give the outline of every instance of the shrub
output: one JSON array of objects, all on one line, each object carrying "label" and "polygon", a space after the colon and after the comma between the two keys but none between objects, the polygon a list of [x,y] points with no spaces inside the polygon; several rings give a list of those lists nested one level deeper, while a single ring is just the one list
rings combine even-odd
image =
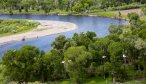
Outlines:
[{"label": "shrub", "polygon": [[92,81],[88,84],[98,84],[94,81]]},{"label": "shrub", "polygon": [[111,25],[108,30],[109,30],[110,33],[114,33],[121,34],[122,32],[122,28],[125,26],[121,25],[117,26],[118,25]]},{"label": "shrub", "polygon": [[145,15],[146,13],[146,8],[144,7],[142,7],[142,11]]}]

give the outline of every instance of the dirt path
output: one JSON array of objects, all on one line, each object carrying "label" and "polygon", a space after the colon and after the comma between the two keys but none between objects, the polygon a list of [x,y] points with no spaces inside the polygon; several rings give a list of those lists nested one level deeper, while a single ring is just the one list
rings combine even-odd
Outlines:
[{"label": "dirt path", "polygon": [[67,22],[55,21],[41,20],[34,20],[37,21],[41,24],[37,27],[37,28],[28,32],[23,33],[19,34],[12,35],[8,36],[0,37],[0,44],[4,44],[12,41],[21,41],[22,39],[26,39],[24,40],[32,38],[36,38],[44,36],[49,35],[60,33],[70,31],[78,28],[79,27],[75,24]]},{"label": "dirt path", "polygon": [[[124,15],[128,15],[128,13],[134,12],[140,15],[142,15],[142,13],[141,9],[130,9],[128,10],[120,10],[121,14]],[[118,11],[113,11],[118,14],[120,12]]]}]

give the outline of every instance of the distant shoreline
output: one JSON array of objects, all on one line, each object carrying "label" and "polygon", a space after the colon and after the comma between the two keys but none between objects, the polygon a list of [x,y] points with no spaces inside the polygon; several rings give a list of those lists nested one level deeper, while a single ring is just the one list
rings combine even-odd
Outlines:
[{"label": "distant shoreline", "polygon": [[[118,19],[122,19],[127,20],[124,18],[119,18],[117,13],[116,13],[113,11],[98,11],[100,12],[92,13],[72,13],[70,14],[69,12],[65,13],[41,13],[43,12],[39,13],[39,12],[34,13],[28,12],[24,12],[18,13],[20,12],[15,13],[15,11],[13,14],[7,13],[1,13],[0,11],[0,15],[57,15],[66,16],[70,15],[75,16],[89,16],[102,17],[111,18]],[[110,15],[107,14],[111,13],[110,14]],[[101,14],[100,15],[100,13],[101,13]],[[106,16],[107,15],[109,16]]]},{"label": "distant shoreline", "polygon": [[33,38],[38,38],[44,36],[55,34],[56,34],[69,31],[77,29],[78,27],[76,24],[68,22],[57,21],[41,20],[34,20],[36,21],[40,23],[40,24],[37,28],[27,32],[13,35],[6,36],[0,37],[0,44],[4,45],[8,43],[17,41],[21,41]]}]

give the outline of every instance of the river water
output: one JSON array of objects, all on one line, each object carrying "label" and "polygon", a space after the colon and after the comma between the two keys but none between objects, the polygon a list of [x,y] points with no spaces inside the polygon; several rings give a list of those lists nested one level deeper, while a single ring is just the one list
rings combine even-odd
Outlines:
[{"label": "river water", "polygon": [[29,39],[25,41],[13,42],[3,45],[0,45],[0,59],[1,57],[7,50],[12,49],[16,49],[20,48],[24,45],[32,45],[37,47],[41,49],[41,50],[48,51],[50,48],[51,50],[51,44],[54,39],[59,35],[64,35],[69,38],[70,37],[72,37],[74,33],[77,33],[91,31],[96,32],[98,38],[99,37],[103,37],[109,34],[109,33],[108,29],[111,24],[125,24],[128,22],[124,20],[120,20],[111,18],[100,17],[90,16],[66,16],[50,15],[0,15],[0,19],[21,19],[38,20],[47,20],[58,21],[62,21],[74,23],[78,25],[79,27],[78,29],[68,32],[58,34],[47,36],[37,38]]}]

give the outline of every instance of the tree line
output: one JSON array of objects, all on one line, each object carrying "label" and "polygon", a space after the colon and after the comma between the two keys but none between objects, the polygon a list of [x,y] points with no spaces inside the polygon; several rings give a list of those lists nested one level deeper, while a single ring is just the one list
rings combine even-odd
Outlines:
[{"label": "tree line", "polygon": [[30,10],[38,10],[36,11],[44,10],[45,13],[47,13],[51,11],[51,10],[55,10],[56,9],[68,11],[83,12],[87,12],[91,10],[96,10],[100,8],[102,9],[110,7],[113,7],[125,5],[137,2],[143,4],[145,4],[146,2],[145,0],[1,0],[0,3],[0,9],[5,9],[9,10],[10,13],[13,13],[13,10],[19,10],[20,13],[23,9],[24,10],[27,12]]},{"label": "tree line", "polygon": [[24,46],[20,49],[9,50],[8,52],[3,55],[1,64],[2,64],[4,68],[3,70],[4,76],[6,76],[9,81],[18,81],[19,83],[26,82],[40,81],[43,82],[61,80],[67,80],[67,79],[71,80],[73,84],[78,83],[76,84],[81,84],[85,80],[88,78],[95,77],[101,77],[105,79],[108,78],[112,78],[114,84],[117,82],[124,82],[129,80],[140,79],[146,78],[146,64],[145,66],[146,60],[146,31],[145,26],[146,28],[146,22],[141,20],[140,19],[138,15],[134,13],[130,13],[129,15],[128,13],[129,21],[130,25],[113,25],[109,28],[110,34],[107,36],[102,38],[98,38],[94,32],[80,33],[75,33],[72,38],[66,38],[65,36],[61,35],[54,40],[52,44],[53,49],[47,52],[42,51],[37,48],[33,46],[29,46],[29,45]]}]

